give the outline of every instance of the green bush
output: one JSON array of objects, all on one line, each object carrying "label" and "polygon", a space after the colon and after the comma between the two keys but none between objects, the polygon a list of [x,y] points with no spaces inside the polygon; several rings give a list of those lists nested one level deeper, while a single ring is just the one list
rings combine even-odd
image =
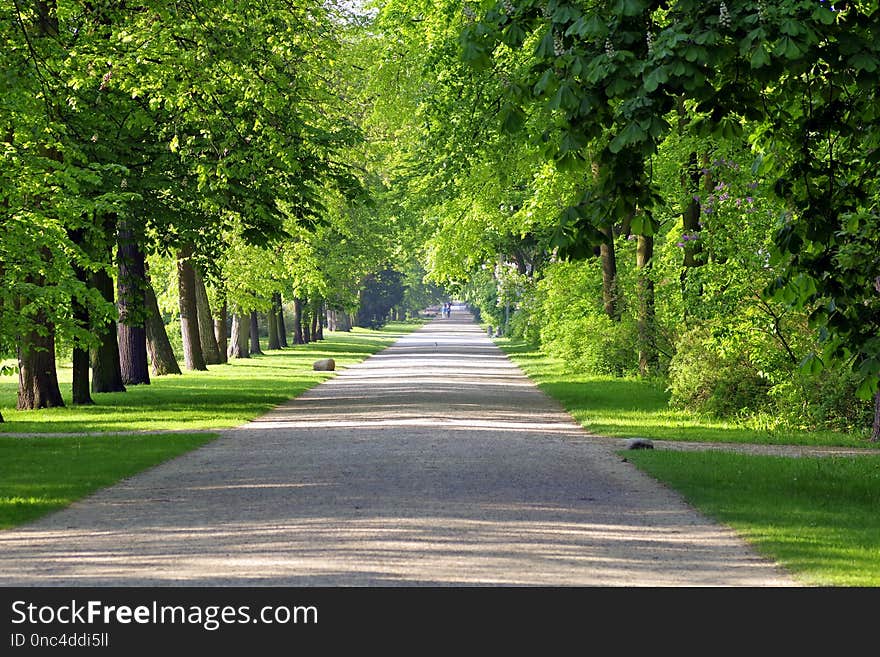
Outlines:
[{"label": "green bush", "polygon": [[638,369],[636,345],[637,341],[637,331],[634,323],[626,318],[616,322],[601,314],[591,314],[578,318],[565,320],[548,325],[541,332],[541,339],[545,352],[564,361],[568,370],[573,372],[602,375],[624,376],[636,373]]},{"label": "green bush", "polygon": [[682,335],[677,342],[675,354],[670,363],[669,374],[670,406],[721,416],[747,415],[766,409],[770,402],[768,394],[771,385],[769,380],[750,359],[748,350],[743,344],[737,345],[729,335],[725,340],[720,340],[706,327],[698,327]]},{"label": "green bush", "polygon": [[855,375],[850,371],[840,368],[828,368],[815,375],[808,375],[797,372],[788,380],[773,387],[769,392],[774,404],[774,410],[778,417],[791,427],[806,430],[821,430],[825,429],[849,432],[867,432],[873,421],[873,402],[859,399],[856,394],[857,384]]}]

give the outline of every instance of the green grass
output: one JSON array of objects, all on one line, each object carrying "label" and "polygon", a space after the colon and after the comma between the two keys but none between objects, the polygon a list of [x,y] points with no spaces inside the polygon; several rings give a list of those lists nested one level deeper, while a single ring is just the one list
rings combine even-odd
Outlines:
[{"label": "green grass", "polygon": [[[350,333],[327,333],[327,340],[210,367],[208,372],[186,372],[180,376],[157,377],[149,386],[132,386],[125,392],[94,395],[96,406],[14,411],[17,386],[16,377],[0,377],[0,409],[5,420],[0,427],[0,529],[16,526],[66,506],[88,494],[204,444],[217,437],[211,430],[241,425],[334,375],[312,370],[313,361],[330,356],[337,361],[337,370],[360,361],[394,342],[400,336],[418,327],[418,323],[393,323],[378,331],[356,329]],[[69,370],[62,370],[59,375],[66,390],[65,400],[69,403]],[[18,435],[14,434],[73,433],[69,436]],[[163,431],[168,433],[117,433],[142,430]]]},{"label": "green grass", "polygon": [[683,410],[672,409],[668,405],[669,396],[662,384],[654,381],[574,374],[565,371],[561,362],[545,355],[529,345],[502,339],[496,342],[543,390],[563,404],[578,422],[593,433],[611,437],[640,437],[654,440],[805,445],[812,446],[880,447],[863,436],[832,431],[802,431],[785,429],[757,430],[732,421],[704,416]]},{"label": "green grass", "polygon": [[204,444],[215,438],[216,434],[205,433],[201,434],[183,434],[70,437],[28,437],[0,436],[0,530],[33,520],[50,512],[60,509],[97,490]]},{"label": "green grass", "polygon": [[797,458],[707,452],[681,452],[662,449],[662,440],[820,446],[878,447],[862,438],[834,432],[778,431],[757,431],[736,424],[668,408],[668,396],[656,382],[577,375],[565,372],[561,363],[521,343],[499,340],[500,345],[543,390],[559,401],[588,430],[602,436],[645,437],[657,440],[658,449],[620,452],[622,457],[679,492],[700,511],[735,529],[760,552],[784,566],[804,585],[873,587],[880,584],[880,453],[857,457]]},{"label": "green grass", "polygon": [[153,378],[150,385],[130,386],[126,392],[93,394],[94,406],[79,407],[70,405],[70,369],[59,368],[59,378],[67,407],[16,412],[17,380],[15,376],[0,377],[0,410],[5,422],[0,424],[0,433],[92,433],[151,430],[207,430],[234,427],[250,420],[332,376],[332,372],[313,372],[312,365],[316,359],[333,357],[339,369],[360,361],[390,344],[404,333],[416,328],[418,324],[391,323],[380,331],[355,329],[350,333],[328,333],[326,340],[242,359],[233,359],[227,364],[209,367],[208,372],[186,372],[180,376],[173,375]]},{"label": "green grass", "polygon": [[811,458],[775,457],[712,452],[703,453],[641,450],[626,453],[625,457],[641,469],[679,491],[702,512],[735,529],[760,552],[786,567],[805,585],[876,587],[880,582],[880,456]]}]

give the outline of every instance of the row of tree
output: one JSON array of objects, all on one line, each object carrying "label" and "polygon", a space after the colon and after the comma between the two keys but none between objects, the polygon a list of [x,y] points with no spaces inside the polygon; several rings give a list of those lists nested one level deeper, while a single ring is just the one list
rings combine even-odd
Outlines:
[{"label": "row of tree", "polygon": [[[365,284],[392,263],[403,273],[416,266],[403,258],[402,229],[380,215],[374,202],[386,184],[370,163],[383,155],[364,131],[370,104],[362,74],[368,57],[362,21],[345,3],[277,0],[145,1],[78,2],[71,0],[0,1],[0,354],[18,356],[19,410],[64,405],[57,377],[56,354],[73,359],[73,404],[92,404],[91,392],[123,391],[126,385],[147,384],[153,376],[181,371],[165,325],[178,320],[184,368],[195,370],[258,350],[257,312],[267,314],[268,348],[284,347],[288,337],[281,304],[287,300],[293,313],[292,343],[320,339],[325,324],[345,329],[356,316]],[[389,316],[387,311],[369,316],[371,325]]]},{"label": "row of tree", "polygon": [[378,3],[377,28],[395,36],[386,42],[382,71],[397,79],[398,133],[406,139],[397,181],[406,208],[432,227],[422,254],[431,278],[458,289],[499,324],[542,345],[581,370],[662,377],[673,391],[673,402],[725,413],[831,419],[851,429],[873,425],[873,439],[880,439],[880,184],[876,171],[880,156],[880,17],[876,1],[817,2],[812,0],[765,2],[610,0],[508,0],[478,3],[386,1]]}]

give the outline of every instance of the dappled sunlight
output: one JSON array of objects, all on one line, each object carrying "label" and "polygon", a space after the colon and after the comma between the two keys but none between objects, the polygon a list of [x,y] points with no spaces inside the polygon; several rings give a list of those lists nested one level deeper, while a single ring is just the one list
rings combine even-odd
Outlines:
[{"label": "dappled sunlight", "polygon": [[[448,585],[471,584],[532,585],[711,585],[746,586],[791,583],[771,565],[759,560],[729,531],[712,524],[614,452],[620,446],[592,438],[556,402],[546,397],[467,317],[433,321],[378,355],[342,371],[248,423],[223,432],[210,446],[187,454],[18,531],[0,534],[0,584],[145,585]],[[242,387],[265,384],[254,377]]]},{"label": "dappled sunlight", "polygon": [[[672,516],[666,526],[647,526],[633,513],[632,524],[577,517],[564,509],[488,505],[480,516],[505,516],[488,520],[456,514],[372,515],[340,517],[278,518],[270,522],[246,522],[176,526],[172,524],[144,525],[136,535],[109,528],[28,531],[24,539],[36,556],[46,551],[54,566],[31,574],[30,583],[75,585],[81,579],[109,584],[122,581],[153,585],[202,585],[219,582],[249,583],[271,577],[272,583],[319,585],[340,581],[361,585],[420,583],[446,584],[485,583],[508,585],[555,585],[678,586],[682,573],[695,568],[721,571],[732,567],[719,556],[737,540],[732,535],[698,528],[684,532],[675,527]],[[748,569],[731,568],[727,586],[753,586],[774,577],[773,566],[750,563]],[[21,538],[12,540],[0,534],[0,582],[15,582],[15,555],[21,548]],[[714,585],[713,579],[695,579],[690,585]],[[673,566],[657,569],[658,560],[668,560]]]}]

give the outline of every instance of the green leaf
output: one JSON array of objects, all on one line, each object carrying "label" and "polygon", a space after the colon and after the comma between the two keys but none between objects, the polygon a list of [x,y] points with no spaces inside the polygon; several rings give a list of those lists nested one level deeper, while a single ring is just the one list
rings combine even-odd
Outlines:
[{"label": "green leaf", "polygon": [[812,16],[813,20],[817,20],[825,25],[832,25],[836,19],[835,13],[827,5],[820,5],[813,11]]},{"label": "green leaf", "polygon": [[637,122],[631,122],[609,143],[609,150],[613,153],[619,153],[626,146],[642,141],[646,139],[646,132],[639,126]]},{"label": "green leaf", "polygon": [[533,92],[535,96],[540,96],[550,87],[552,83],[556,82],[556,77],[552,68],[547,68],[533,88]]},{"label": "green leaf", "polygon": [[880,62],[878,62],[878,58],[867,53],[863,52],[851,56],[848,61],[851,66],[857,70],[863,70],[869,72],[875,72],[880,66]]},{"label": "green leaf", "polygon": [[855,394],[862,400],[869,400],[874,397],[878,390],[878,376],[875,374],[864,379],[860,384]]},{"label": "green leaf", "polygon": [[758,69],[768,65],[771,63],[771,59],[770,54],[763,45],[759,45],[755,50],[750,59],[751,68]]},{"label": "green leaf", "polygon": [[521,108],[510,103],[505,103],[501,110],[500,117],[502,123],[502,127],[506,132],[513,133],[519,132],[523,127],[527,118],[525,113]]},{"label": "green leaf", "polygon": [[668,81],[668,72],[666,66],[661,66],[656,68],[645,77],[643,85],[646,91],[653,92],[657,90],[660,85]]}]

